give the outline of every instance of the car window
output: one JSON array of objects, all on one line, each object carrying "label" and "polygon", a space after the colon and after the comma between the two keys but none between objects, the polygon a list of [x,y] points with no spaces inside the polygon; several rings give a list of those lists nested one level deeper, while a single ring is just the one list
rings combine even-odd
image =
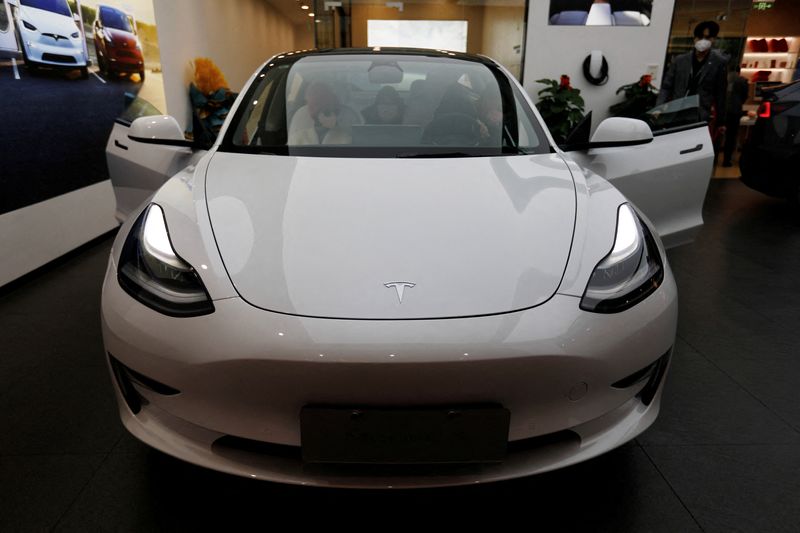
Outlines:
[{"label": "car window", "polygon": [[142,117],[161,115],[162,113],[154,106],[146,100],[130,93],[125,93],[126,103],[126,107],[122,114],[118,117],[117,121],[130,125],[135,119]]},{"label": "car window", "polygon": [[124,31],[129,33],[133,32],[129,17],[119,10],[108,8],[101,8],[100,13],[101,20],[104,27]]},{"label": "car window", "polygon": [[62,15],[72,17],[72,13],[70,10],[66,0],[20,0],[21,5],[37,9],[48,11]]},{"label": "car window", "polygon": [[682,98],[676,99],[655,107],[645,113],[641,118],[650,125],[651,129],[655,132],[662,130],[695,124],[701,121],[699,111],[699,99],[698,95],[693,95]]},{"label": "car window", "polygon": [[480,61],[422,55],[352,54],[314,55],[272,64],[259,74],[244,96],[220,149],[238,151],[262,151],[276,154],[339,157],[422,157],[448,153],[468,156],[541,153],[549,150],[541,127],[518,90],[498,68]]}]

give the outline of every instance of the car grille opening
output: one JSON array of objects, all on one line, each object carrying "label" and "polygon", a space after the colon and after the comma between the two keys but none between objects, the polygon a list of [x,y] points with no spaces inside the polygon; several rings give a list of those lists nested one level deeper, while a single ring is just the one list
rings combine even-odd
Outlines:
[{"label": "car grille opening", "polygon": [[239,451],[261,455],[301,460],[301,448],[297,446],[282,445],[227,435],[214,440],[212,447],[216,453],[223,452],[226,450]]},{"label": "car grille opening", "polygon": [[[304,471],[320,474],[364,476],[388,476],[455,475],[461,473],[472,473],[485,467],[485,464],[477,463],[395,464],[368,464],[358,463],[344,464],[304,463]],[[298,461],[302,461],[302,447],[276,444],[227,435],[216,439],[212,445],[212,450],[223,457],[242,452]],[[580,445],[580,436],[572,430],[564,430],[555,433],[514,441],[508,443],[508,453],[523,453],[550,446]]]},{"label": "car grille opening", "polygon": [[663,360],[668,358],[670,352],[667,352],[655,361],[643,368],[616,382],[611,385],[613,388],[622,389],[630,387],[648,378],[656,371]]},{"label": "car grille opening", "polygon": [[65,55],[49,53],[44,53],[42,56],[42,60],[47,61],[69,64],[69,63],[73,64],[78,63],[74,57]]},{"label": "car grille opening", "polygon": [[644,388],[639,392],[638,396],[639,398],[645,406],[650,405],[655,396],[658,389],[666,373],[666,371],[670,361],[671,351],[667,351],[657,362],[650,375],[650,378]]},{"label": "car grille opening", "polygon": [[142,405],[146,404],[146,400],[135,390],[134,383],[146,389],[161,395],[170,396],[180,394],[179,390],[157,381],[134,370],[126,366],[108,353],[108,356],[112,370],[124,399],[126,403],[133,413],[136,414],[141,410]]}]

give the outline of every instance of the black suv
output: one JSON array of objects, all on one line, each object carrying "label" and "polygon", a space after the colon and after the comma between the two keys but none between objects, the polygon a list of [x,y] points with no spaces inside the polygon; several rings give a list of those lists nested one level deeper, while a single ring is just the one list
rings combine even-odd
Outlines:
[{"label": "black suv", "polygon": [[788,84],[763,89],[763,102],[758,111],[758,118],[743,149],[740,164],[742,181],[751,188],[772,196],[785,197],[800,203],[800,104],[800,79]]}]

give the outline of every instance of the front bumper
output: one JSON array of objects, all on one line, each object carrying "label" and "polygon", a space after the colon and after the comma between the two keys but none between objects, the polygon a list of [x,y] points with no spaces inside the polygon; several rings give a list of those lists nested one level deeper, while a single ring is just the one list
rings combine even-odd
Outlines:
[{"label": "front bumper", "polygon": [[[315,319],[265,312],[235,297],[216,301],[214,314],[187,319],[165,317],[131,299],[118,285],[115,266],[110,262],[103,293],[103,331],[106,350],[127,368],[180,392],[176,394],[162,394],[134,380],[133,385],[143,404],[135,415],[124,400],[115,378],[121,417],[127,429],[144,442],[164,452],[199,465],[234,474],[290,483],[356,487],[440,486],[498,480],[552,470],[599,455],[632,439],[651,424],[658,413],[663,371],[654,385],[652,402],[641,401],[649,376],[620,387],[619,382],[654,363],[673,345],[677,315],[677,294],[668,266],[663,285],[647,299],[624,313],[605,315],[582,312],[575,297],[558,295],[536,309],[490,317],[439,320],[387,321]],[[300,460],[300,410],[307,404],[378,406],[460,405],[497,402],[511,411],[509,441],[513,442],[505,462],[495,465],[393,469],[308,466]],[[230,444],[248,441],[276,445],[271,450]]]},{"label": "front bumper", "polygon": [[66,68],[80,68],[88,66],[82,44],[79,40],[73,40],[57,44],[52,44],[50,38],[36,35],[25,35],[23,39],[23,44],[28,61],[38,64],[55,67]]},{"label": "front bumper", "polygon": [[127,49],[107,48],[108,59],[108,68],[114,71],[121,72],[139,72],[144,70],[144,62],[140,51],[133,49]]}]

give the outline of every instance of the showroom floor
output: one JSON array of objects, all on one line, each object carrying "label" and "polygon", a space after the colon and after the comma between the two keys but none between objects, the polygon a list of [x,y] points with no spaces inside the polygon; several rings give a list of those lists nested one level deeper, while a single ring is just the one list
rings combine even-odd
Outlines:
[{"label": "showroom floor", "polygon": [[111,242],[110,237],[0,297],[0,330],[4,344],[0,361],[0,531],[56,530],[97,531],[194,530],[248,524],[264,529],[288,519],[301,527],[314,521],[382,529],[387,524],[493,519],[497,530],[513,518],[549,530],[616,531],[798,531],[800,520],[800,351],[797,344],[800,327],[800,215],[783,202],[754,193],[735,180],[713,180],[706,207],[706,226],[696,242],[669,253],[682,298],[676,355],[668,381],[660,419],[640,439],[604,456],[564,470],[515,481],[463,488],[394,492],[299,488],[237,478],[197,468],[151,450],[126,434],[120,424],[103,355],[98,312],[101,282]]}]

